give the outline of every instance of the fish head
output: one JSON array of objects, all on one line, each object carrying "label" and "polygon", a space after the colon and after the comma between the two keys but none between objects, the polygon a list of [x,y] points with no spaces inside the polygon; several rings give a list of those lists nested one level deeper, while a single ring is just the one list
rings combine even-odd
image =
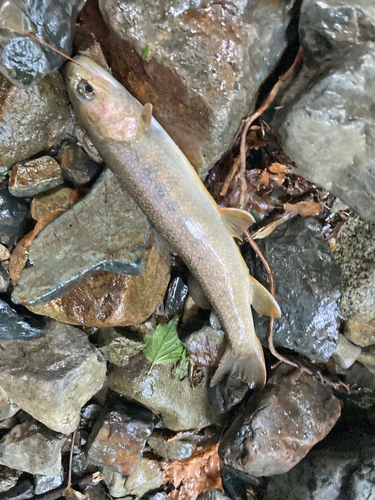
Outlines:
[{"label": "fish head", "polygon": [[141,120],[140,105],[131,95],[109,72],[87,57],[78,55],[73,62],[67,62],[65,70],[65,77],[70,99],[77,117],[93,141],[103,139],[107,140],[126,141],[135,140]]}]

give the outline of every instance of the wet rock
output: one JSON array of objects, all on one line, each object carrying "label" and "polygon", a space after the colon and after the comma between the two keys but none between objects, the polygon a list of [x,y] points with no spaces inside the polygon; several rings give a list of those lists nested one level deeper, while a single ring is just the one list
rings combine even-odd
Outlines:
[{"label": "wet rock", "polygon": [[30,479],[25,478],[16,485],[16,486],[4,493],[2,493],[0,498],[3,500],[25,500],[34,497],[34,486]]},{"label": "wet rock", "polygon": [[167,461],[181,460],[190,457],[196,448],[196,444],[182,439],[177,439],[173,440],[169,439],[161,434],[157,433],[153,433],[147,440],[147,442],[152,451]]},{"label": "wet rock", "polygon": [[40,474],[54,476],[60,475],[62,471],[61,458],[61,448],[66,440],[66,436],[54,432],[37,422],[32,420],[23,423],[16,426],[5,436],[0,440],[0,463],[8,467],[21,470],[33,474]]},{"label": "wet rock", "polygon": [[341,306],[343,315],[348,319],[345,328],[345,334],[349,340],[362,347],[375,344],[375,225],[364,221],[356,216],[351,216],[342,228],[336,240],[336,245],[334,255],[341,269],[342,279],[342,301]]},{"label": "wet rock", "polygon": [[0,245],[0,261],[4,261],[9,260],[10,256],[11,255],[9,251],[4,245]]},{"label": "wet rock", "polygon": [[[243,117],[250,109],[259,86],[275,66],[286,45],[286,28],[289,22],[291,2],[287,1],[256,4],[250,1],[235,0],[227,4],[210,0],[182,2],[178,0],[168,2],[148,0],[125,2],[118,0],[100,0],[99,6],[105,20],[112,30],[103,28],[102,47],[115,76],[121,78],[132,94],[144,104],[150,101],[153,105],[156,118],[176,142],[199,172],[206,172],[232,144],[236,137]],[[82,13],[84,23],[81,36],[85,42],[85,28],[89,34],[97,29],[101,19],[87,7]]]},{"label": "wet rock", "polygon": [[5,301],[0,300],[0,342],[4,340],[30,340],[42,333],[44,326],[44,321],[36,319],[26,313],[19,313],[11,307]]},{"label": "wet rock", "polygon": [[186,296],[187,296],[188,288],[180,277],[175,277],[171,282],[169,286],[167,295],[165,303],[165,310],[167,315],[174,316],[179,314],[182,312]]},{"label": "wet rock", "polygon": [[161,465],[158,461],[146,458],[142,458],[137,467],[128,478],[125,484],[126,490],[132,495],[136,495],[137,498],[140,498],[148,492],[160,488],[163,484]]},{"label": "wet rock", "polygon": [[38,221],[49,212],[57,210],[65,211],[72,207],[84,194],[79,190],[64,187],[50,194],[34,197],[31,204],[30,211],[31,216],[34,220]]},{"label": "wet rock", "polygon": [[76,328],[56,322],[50,322],[41,336],[28,342],[12,341],[1,341],[0,358],[0,384],[12,400],[28,413],[51,429],[68,434],[77,427],[79,420],[81,407],[100,389],[104,382],[106,374],[106,363],[99,351],[90,343],[85,334]]},{"label": "wet rock", "polygon": [[[291,93],[275,116],[273,125],[280,135],[285,152],[296,162],[298,168],[295,172],[339,197],[343,201],[367,220],[375,222],[375,186],[374,141],[375,135],[373,114],[368,112],[374,105],[373,83],[375,72],[375,43],[373,41],[355,46],[345,55],[341,55],[330,48],[323,53],[334,62],[326,68],[317,62],[300,74],[299,91]],[[324,9],[329,4],[334,4],[346,21],[329,19],[329,25],[336,29],[348,20],[339,8],[339,4],[335,1],[314,2],[318,9]],[[320,39],[321,44],[330,43],[316,30],[317,26],[310,26],[309,31],[312,36]],[[360,26],[360,7],[349,24],[357,19]],[[342,36],[347,30],[341,29],[340,36],[342,48],[345,43]],[[325,19],[323,15],[319,20],[319,25],[324,24]]]},{"label": "wet rock", "polygon": [[265,498],[269,500],[278,500],[282,498],[293,500],[309,499],[314,500],[334,500],[340,498],[360,500],[371,499],[375,496],[374,472],[375,458],[375,442],[373,429],[360,426],[358,420],[354,423],[339,426],[323,442],[318,444],[299,464],[286,474],[275,476],[270,479]]},{"label": "wet rock", "polygon": [[301,372],[291,371],[283,365],[269,381],[265,389],[259,394],[254,396],[241,411],[224,436],[219,449],[219,453],[225,464],[229,465],[239,470],[255,476],[269,476],[285,473],[297,464],[309,451],[313,446],[327,435],[335,424],[341,413],[340,401],[332,394],[331,389],[321,384],[316,380]]},{"label": "wet rock", "polygon": [[10,177],[8,187],[11,194],[17,197],[30,197],[63,184],[63,180],[60,166],[51,156],[43,156],[42,157],[14,165],[12,169],[12,173]]},{"label": "wet rock", "polygon": [[124,366],[128,363],[130,358],[142,351],[146,344],[142,341],[122,335],[113,328],[109,329],[101,329],[100,334],[100,341],[103,341],[104,345],[99,348],[106,360],[117,366]]},{"label": "wet rock", "polygon": [[104,408],[101,416],[96,423],[90,436],[88,446],[88,458],[90,462],[96,465],[105,467],[121,474],[130,474],[136,467],[140,459],[148,437],[152,432],[154,424],[154,415],[148,410],[134,405],[122,403],[116,403],[110,409],[108,406]]},{"label": "wet rock", "polygon": [[[340,269],[335,262],[328,244],[323,237],[320,224],[314,219],[295,218],[280,226],[264,240],[259,240],[259,245],[266,256],[275,275],[276,297],[281,309],[281,318],[275,320],[275,331],[274,335],[275,345],[288,348],[305,355],[311,360],[327,362],[334,351],[338,342],[340,313],[339,302]],[[268,318],[254,314],[255,329],[262,342],[266,342],[268,334]],[[264,284],[267,284],[267,275],[261,262],[256,260],[254,277]]]},{"label": "wet rock", "polygon": [[370,347],[363,348],[362,351],[358,357],[357,360],[361,363],[373,374],[375,374],[375,346],[368,346]]},{"label": "wet rock", "polygon": [[0,182],[0,243],[6,246],[11,251],[17,242],[25,233],[27,225],[29,212],[27,204],[25,201],[12,196],[9,192],[6,181]]},{"label": "wet rock", "polygon": [[145,271],[139,276],[132,276],[104,271],[97,271],[92,273],[84,279],[83,283],[70,293],[57,298],[43,305],[28,306],[29,310],[35,313],[50,317],[62,322],[78,325],[103,327],[120,326],[127,326],[140,323],[150,316],[162,302],[170,277],[170,268],[169,259],[160,256],[153,246]]},{"label": "wet rock", "polygon": [[218,366],[220,360],[224,352],[226,343],[224,331],[222,330],[217,330],[205,324],[201,329],[188,336],[183,342],[189,352],[189,355],[196,365],[197,366]]},{"label": "wet rock", "polygon": [[68,99],[61,74],[57,72],[47,76],[39,83],[31,88],[21,90],[12,85],[4,77],[0,77],[0,94],[2,104],[0,114],[0,164],[8,167],[27,159],[61,142],[67,135],[73,131],[73,124],[68,105]]},{"label": "wet rock", "polygon": [[60,65],[64,63],[66,59],[63,55],[57,53],[43,44],[26,35],[26,31],[32,32],[41,40],[59,50],[64,54],[71,54],[73,31],[77,14],[85,3],[81,0],[66,0],[62,2],[47,2],[20,0],[16,2],[5,2],[2,6],[2,16],[1,25],[2,31],[0,40],[1,52],[1,58],[0,62],[1,72],[19,86],[35,84],[47,74],[58,69]]},{"label": "wet rock", "polygon": [[332,358],[337,365],[343,370],[349,369],[361,354],[361,349],[350,342],[340,333],[338,342],[335,350],[333,354],[332,353]]},{"label": "wet rock", "polygon": [[123,475],[113,471],[104,467],[103,470],[103,474],[105,478],[104,481],[108,488],[109,492],[111,496],[117,498],[125,496],[127,491],[124,486],[126,479]]},{"label": "wet rock", "polygon": [[22,471],[17,470],[6,467],[2,465],[0,465],[0,493],[7,491],[15,486],[18,480],[22,473]]},{"label": "wet rock", "polygon": [[223,414],[229,411],[233,407],[241,402],[249,390],[248,384],[231,376],[225,376],[219,383],[212,387],[208,387],[208,396],[212,410],[218,414]]},{"label": "wet rock", "polygon": [[0,293],[6,293],[8,289],[10,283],[10,279],[9,272],[7,268],[9,268],[9,265],[4,262],[3,261],[0,265]]},{"label": "wet rock", "polygon": [[188,378],[176,383],[172,375],[173,364],[155,365],[149,374],[151,364],[142,353],[130,358],[129,364],[124,367],[114,367],[109,375],[108,384],[111,389],[148,407],[160,414],[166,427],[172,430],[179,431],[194,428],[200,428],[210,425],[219,421],[219,416],[212,412],[207,396],[207,374],[204,368],[204,379],[196,388],[191,389]]},{"label": "wet rock", "polygon": [[139,275],[145,270],[150,250],[151,227],[147,219],[129,195],[123,191],[114,175],[107,169],[101,176],[88,195],[43,230],[33,242],[30,251],[29,258],[33,266],[24,269],[13,294],[13,301],[35,305],[50,300],[63,293],[67,293],[76,287],[90,271],[104,270],[131,275]]},{"label": "wet rock", "polygon": [[0,387],[0,421],[2,421],[9,418],[16,414],[20,408],[10,399],[9,398],[5,391]]},{"label": "wet rock", "polygon": [[40,495],[57,488],[62,485],[63,481],[63,475],[54,476],[50,476],[38,474],[34,475],[35,495]]},{"label": "wet rock", "polygon": [[59,154],[60,164],[63,176],[65,180],[73,184],[77,188],[83,187],[95,180],[99,175],[103,167],[91,159],[84,150],[80,148],[77,144],[65,143],[60,149]]}]

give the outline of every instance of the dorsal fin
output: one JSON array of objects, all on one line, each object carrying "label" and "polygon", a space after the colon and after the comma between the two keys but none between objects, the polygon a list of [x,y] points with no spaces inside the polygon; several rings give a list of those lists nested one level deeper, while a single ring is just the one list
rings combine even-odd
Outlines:
[{"label": "dorsal fin", "polygon": [[279,305],[269,291],[260,283],[253,277],[249,274],[250,283],[252,294],[252,300],[251,304],[259,315],[265,315],[277,318],[281,316],[281,311]]},{"label": "dorsal fin", "polygon": [[255,221],[251,214],[243,210],[234,208],[219,208],[220,215],[225,226],[231,236],[236,237],[240,236],[249,226],[255,222]]}]

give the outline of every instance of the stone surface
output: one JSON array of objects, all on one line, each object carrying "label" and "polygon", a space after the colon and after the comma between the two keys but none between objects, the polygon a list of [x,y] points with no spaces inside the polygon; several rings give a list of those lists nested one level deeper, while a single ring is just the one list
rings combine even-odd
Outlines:
[{"label": "stone surface", "polygon": [[224,352],[226,343],[224,331],[222,330],[217,330],[208,325],[204,325],[202,328],[188,336],[183,342],[189,352],[189,355],[197,366],[218,366],[220,360]]},{"label": "stone surface", "polygon": [[284,366],[280,367],[272,377],[263,391],[253,397],[241,411],[224,436],[220,444],[219,453],[225,464],[229,465],[239,470],[255,476],[271,476],[285,473],[297,464],[310,450],[315,444],[323,439],[331,430],[341,414],[340,402],[332,393],[330,388],[321,384],[316,380],[299,371],[292,371]]},{"label": "stone surface", "polygon": [[133,472],[141,457],[148,437],[152,432],[154,424],[154,416],[149,410],[134,405],[117,402],[110,407],[106,406],[96,423],[89,438],[87,455],[90,462],[98,466],[102,466],[112,470],[112,471],[127,475]]},{"label": "stone surface", "polygon": [[0,383],[10,398],[24,410],[38,420],[57,432],[70,433],[75,429],[79,421],[81,407],[100,389],[104,382],[106,374],[106,363],[99,351],[91,344],[84,333],[76,328],[56,322],[50,322],[41,336],[28,342],[18,341],[4,341],[0,343]]},{"label": "stone surface", "polygon": [[139,275],[145,270],[150,250],[151,227],[147,219],[129,195],[122,190],[113,173],[106,169],[98,180],[88,195],[43,230],[32,243],[29,256],[33,266],[24,269],[13,293],[13,301],[36,305],[41,302],[45,302],[74,289],[90,271],[101,270],[124,273],[131,275]]},{"label": "stone surface", "polygon": [[341,306],[343,314],[347,320],[344,334],[354,343],[360,346],[375,344],[375,224],[365,222],[357,216],[351,216],[342,228],[336,240],[336,245],[334,255],[341,269],[342,281],[342,301]]},{"label": "stone surface", "polygon": [[69,111],[66,91],[61,74],[57,72],[47,76],[39,84],[27,89],[18,89],[3,77],[0,77],[0,97],[2,104],[0,114],[0,164],[9,167],[16,163],[27,159],[61,142],[63,138],[73,131],[73,122]]},{"label": "stone surface", "polygon": [[0,463],[8,467],[21,470],[33,474],[42,474],[54,476],[58,475],[62,472],[61,457],[61,448],[66,440],[66,436],[54,432],[37,422],[32,420],[23,423],[16,426],[6,435],[0,440]]},{"label": "stone surface", "polygon": [[272,477],[269,481],[265,500],[278,500],[282,499],[295,500],[307,499],[312,500],[335,500],[339,499],[362,500],[372,500],[375,496],[375,444],[374,433],[367,423],[367,427],[361,425],[357,416],[354,422],[339,424],[325,440],[317,445],[299,464],[286,474]]},{"label": "stone surface", "polygon": [[50,317],[62,322],[78,325],[103,327],[120,326],[127,326],[137,324],[145,320],[152,314],[162,302],[170,277],[170,265],[168,257],[161,257],[153,246],[145,271],[140,276],[132,276],[104,271],[93,272],[74,290],[45,304],[28,306],[29,310],[35,313]]},{"label": "stone surface", "polygon": [[0,300],[0,342],[4,340],[31,340],[42,333],[44,326],[44,322],[24,313],[19,313],[4,301]]},{"label": "stone surface", "polygon": [[0,182],[0,243],[6,246],[11,251],[17,242],[25,233],[27,226],[29,209],[26,202],[15,197],[10,194],[7,185],[7,180]]},{"label": "stone surface", "polygon": [[4,493],[1,493],[1,500],[25,500],[34,497],[34,486],[30,479],[26,478],[21,481],[15,486],[11,489]]},{"label": "stone surface", "polygon": [[128,363],[130,358],[142,351],[145,346],[145,342],[140,340],[123,335],[120,332],[113,328],[104,328],[100,330],[99,342],[105,344],[99,348],[106,360],[117,366],[124,366]]},{"label": "stone surface", "polygon": [[337,365],[343,370],[349,369],[361,354],[361,348],[355,345],[350,342],[340,333],[336,349],[332,355],[332,358]]},{"label": "stone surface", "polygon": [[60,164],[63,176],[65,180],[74,185],[74,187],[79,188],[83,187],[95,180],[99,175],[103,167],[90,158],[83,149],[80,148],[77,144],[71,143],[65,143],[60,149],[59,154]]},{"label": "stone surface", "polygon": [[199,172],[205,172],[230,148],[238,133],[243,116],[251,109],[259,86],[274,68],[286,45],[286,29],[290,19],[291,2],[287,0],[279,2],[257,2],[238,0],[225,3],[208,0],[173,0],[167,3],[162,0],[133,0],[125,3],[118,0],[100,0],[99,6],[105,20],[112,28],[99,27],[101,20],[95,10],[95,5],[88,5],[82,12],[83,23],[76,35],[76,41],[79,47],[88,45],[87,39],[92,33],[96,33],[114,75],[124,83],[133,95],[144,104],[152,102],[155,117],[172,137]]},{"label": "stone surface", "polygon": [[180,277],[175,277],[171,282],[169,286],[165,302],[165,310],[167,315],[174,316],[180,314],[183,310],[185,299],[188,292],[188,288]]},{"label": "stone surface", "polygon": [[188,379],[175,383],[172,373],[174,364],[155,365],[149,374],[151,364],[142,353],[130,358],[129,364],[124,367],[115,367],[110,371],[108,381],[109,388],[150,408],[154,411],[161,414],[165,426],[172,430],[179,431],[194,428],[200,428],[210,425],[219,421],[220,417],[212,412],[207,396],[207,374],[205,370],[203,380],[196,388],[192,389]]},{"label": "stone surface", "polygon": [[179,439],[171,440],[170,437],[168,438],[159,433],[154,432],[147,440],[147,443],[153,452],[167,461],[182,460],[186,458],[190,457],[196,448],[196,444],[191,442],[185,441],[183,439]]},{"label": "stone surface", "polygon": [[16,485],[17,482],[22,473],[22,471],[17,470],[6,467],[7,466],[0,465],[0,493],[7,491]]},{"label": "stone surface", "polygon": [[7,268],[9,268],[9,264],[5,262],[1,262],[3,263],[0,263],[0,293],[6,293],[8,289],[10,283],[10,279],[9,272]]},{"label": "stone surface", "polygon": [[40,495],[48,492],[57,488],[62,485],[63,481],[63,475],[53,476],[44,475],[40,474],[35,474],[34,477],[35,495]]},{"label": "stone surface", "polygon": [[33,198],[30,209],[30,214],[33,219],[37,221],[47,214],[49,212],[57,210],[65,211],[72,207],[83,195],[82,191],[76,189],[72,189],[67,187],[62,188],[50,194],[41,195]]},{"label": "stone surface", "polygon": [[111,496],[117,498],[125,496],[127,492],[124,485],[125,485],[126,477],[119,473],[113,471],[104,467],[103,469],[104,481],[108,488],[109,492]]},{"label": "stone surface", "polygon": [[[275,345],[288,348],[305,355],[311,360],[327,362],[334,351],[338,340],[338,323],[340,319],[340,291],[340,270],[333,257],[329,246],[322,235],[321,225],[312,218],[294,218],[280,226],[265,239],[259,241],[259,245],[266,256],[275,275],[276,297],[281,309],[281,317],[275,320],[275,331],[274,335]],[[254,312],[255,330],[262,341],[266,342],[268,335],[268,317],[260,317]],[[261,262],[256,259],[254,277],[267,286],[267,275]]]},{"label": "stone surface", "polygon": [[365,366],[358,362],[355,362],[353,366],[345,373],[345,383],[355,389],[349,396],[350,401],[357,405],[358,407],[366,409],[373,408],[375,407],[375,374],[371,373]]},{"label": "stone surface", "polygon": [[17,164],[13,166],[8,186],[10,192],[13,196],[20,197],[30,197],[63,184],[63,180],[60,166],[51,156],[43,156],[42,157]]},{"label": "stone surface", "polygon": [[2,387],[0,387],[0,421],[2,421],[11,417],[17,413],[20,408],[10,399]]},{"label": "stone surface", "polygon": [[10,256],[10,252],[9,251],[4,245],[0,245],[0,261],[4,261],[9,260]]},{"label": "stone surface", "polygon": [[161,465],[158,461],[146,458],[142,458],[137,467],[128,478],[125,484],[126,489],[131,495],[135,495],[139,499],[149,491],[160,488],[163,484]]}]

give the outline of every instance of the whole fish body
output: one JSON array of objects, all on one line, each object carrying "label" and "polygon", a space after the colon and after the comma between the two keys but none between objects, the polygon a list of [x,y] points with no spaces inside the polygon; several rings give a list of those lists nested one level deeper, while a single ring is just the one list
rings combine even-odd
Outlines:
[{"label": "whole fish body", "polygon": [[69,95],[76,115],[107,166],[112,170],[171,248],[181,257],[203,290],[219,318],[228,340],[228,345],[212,381],[214,385],[227,373],[240,378],[252,387],[265,385],[266,372],[262,348],[255,333],[251,309],[251,303],[259,313],[280,316],[279,307],[267,290],[249,275],[248,269],[232,236],[241,233],[250,225],[252,218],[247,212],[233,209],[219,209],[192,166],[172,139],[152,116],[152,107],[149,103],[143,106],[117,81],[106,71],[88,58],[80,56],[76,58],[78,64],[67,62],[66,78]]}]

